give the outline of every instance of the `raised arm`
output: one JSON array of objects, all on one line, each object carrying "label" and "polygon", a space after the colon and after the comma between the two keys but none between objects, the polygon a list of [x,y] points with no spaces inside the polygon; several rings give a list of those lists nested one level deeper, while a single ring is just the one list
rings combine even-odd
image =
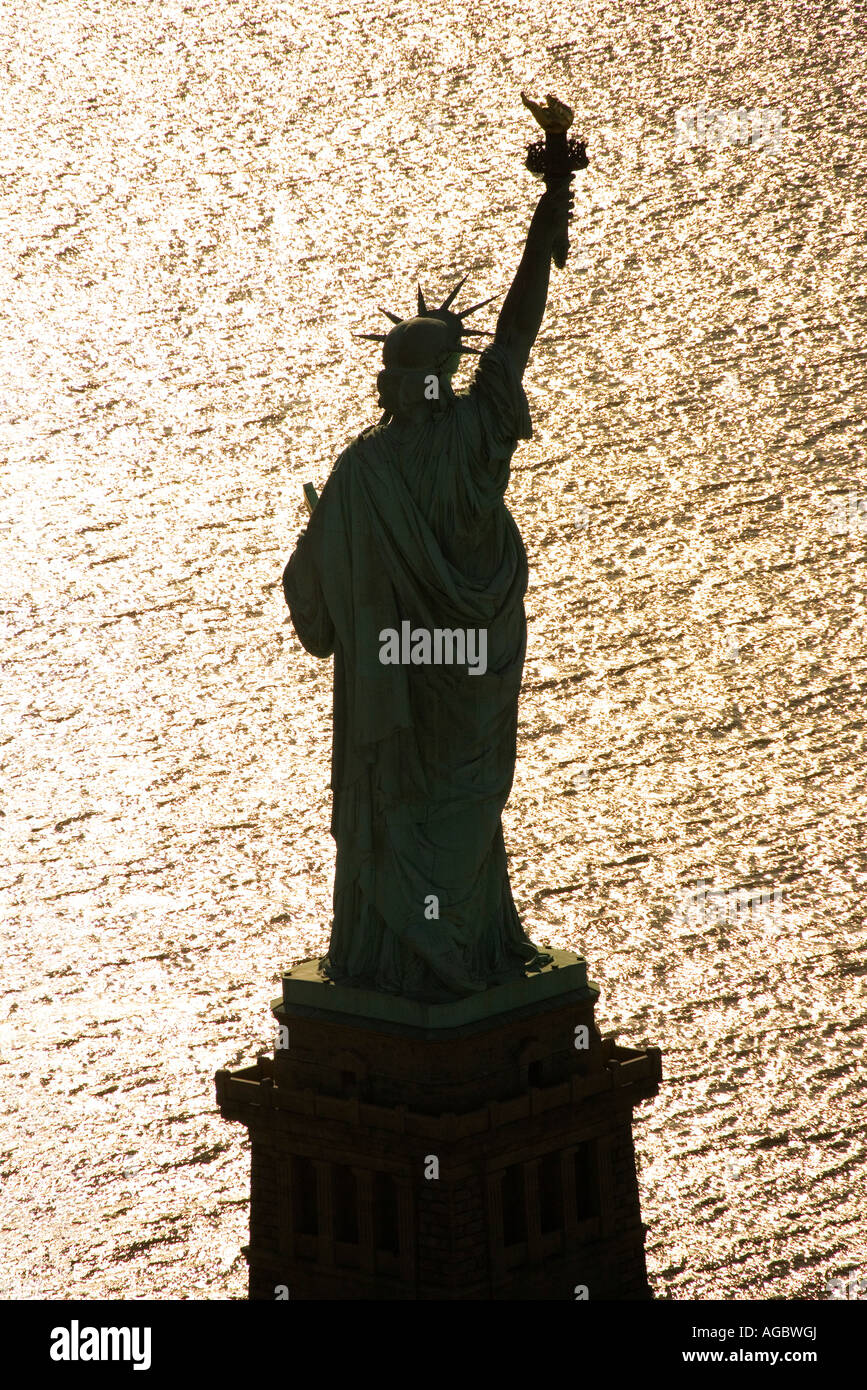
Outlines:
[{"label": "raised arm", "polygon": [[552,181],[540,198],[531,221],[521,262],[500,313],[495,334],[495,341],[510,353],[520,376],[524,372],[543,317],[547,299],[551,259],[555,243],[567,228],[571,212],[573,194],[569,177]]}]

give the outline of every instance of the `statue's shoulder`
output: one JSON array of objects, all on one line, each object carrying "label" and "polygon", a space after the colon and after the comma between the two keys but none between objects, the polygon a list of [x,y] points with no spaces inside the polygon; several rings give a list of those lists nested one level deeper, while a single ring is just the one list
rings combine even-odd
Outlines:
[{"label": "statue's shoulder", "polygon": [[337,460],[336,467],[345,461],[350,462],[357,459],[371,448],[383,443],[385,436],[381,421],[365,428],[351,440]]},{"label": "statue's shoulder", "polygon": [[338,456],[333,465],[326,484],[332,494],[343,491],[346,487],[353,488],[359,469],[363,470],[382,450],[382,431],[380,425],[376,424],[363,430],[349,442]]},{"label": "statue's shoulder", "polygon": [[336,459],[332,469],[332,475],[340,473],[344,476],[350,472],[353,466],[363,453],[366,439],[370,433],[370,429],[366,429],[352,439],[345,447]]},{"label": "statue's shoulder", "polygon": [[378,421],[362,430],[356,437],[353,443],[357,443],[361,441],[382,433],[383,427],[382,422]]}]

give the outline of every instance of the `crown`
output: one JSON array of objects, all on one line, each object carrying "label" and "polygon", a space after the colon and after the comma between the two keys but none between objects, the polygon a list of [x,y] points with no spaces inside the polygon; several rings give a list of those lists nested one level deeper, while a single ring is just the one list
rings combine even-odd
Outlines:
[{"label": "crown", "polygon": [[[479,349],[462,345],[462,337],[494,336],[490,331],[464,327],[463,320],[499,297],[494,295],[459,312],[453,311],[451,307],[469,277],[465,276],[447,296],[441,305],[435,309],[428,308],[420,284],[417,290],[417,318],[435,318],[444,323],[449,331],[448,356],[459,355],[480,355]],[[388,335],[383,333],[363,333],[354,336],[384,344]],[[391,310],[380,308],[381,312],[396,326],[411,321],[403,319]]]}]

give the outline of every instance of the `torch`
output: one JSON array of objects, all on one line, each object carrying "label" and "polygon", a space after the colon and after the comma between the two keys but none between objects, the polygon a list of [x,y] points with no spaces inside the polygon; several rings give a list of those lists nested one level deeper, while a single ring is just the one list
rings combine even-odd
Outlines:
[{"label": "torch", "polygon": [[[544,139],[528,144],[525,163],[531,173],[544,179],[547,187],[560,180],[571,181],[575,171],[587,167],[588,163],[584,142],[567,135],[575,116],[572,109],[553,95],[547,93],[544,105],[531,100],[522,90],[522,102],[532,113],[544,132]],[[569,249],[568,230],[556,240],[553,250],[553,261],[559,269],[565,265]]]}]

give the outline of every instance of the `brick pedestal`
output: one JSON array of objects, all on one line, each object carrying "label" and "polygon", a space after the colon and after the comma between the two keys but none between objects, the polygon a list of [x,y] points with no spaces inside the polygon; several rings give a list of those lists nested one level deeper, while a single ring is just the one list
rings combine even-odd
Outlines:
[{"label": "brick pedestal", "polygon": [[640,1299],[649,1297],[632,1136],[632,1109],[658,1092],[661,1053],[624,1048],[600,1037],[593,1018],[598,989],[587,981],[583,960],[557,951],[553,968],[455,1005],[418,1005],[336,987],[318,979],[315,962],[305,962],[284,979],[283,997],[273,1008],[285,1045],[247,1070],[217,1072],[217,1098],[223,1116],[248,1126],[252,1148],[251,1180],[250,1297],[254,1299],[576,1299]]}]

